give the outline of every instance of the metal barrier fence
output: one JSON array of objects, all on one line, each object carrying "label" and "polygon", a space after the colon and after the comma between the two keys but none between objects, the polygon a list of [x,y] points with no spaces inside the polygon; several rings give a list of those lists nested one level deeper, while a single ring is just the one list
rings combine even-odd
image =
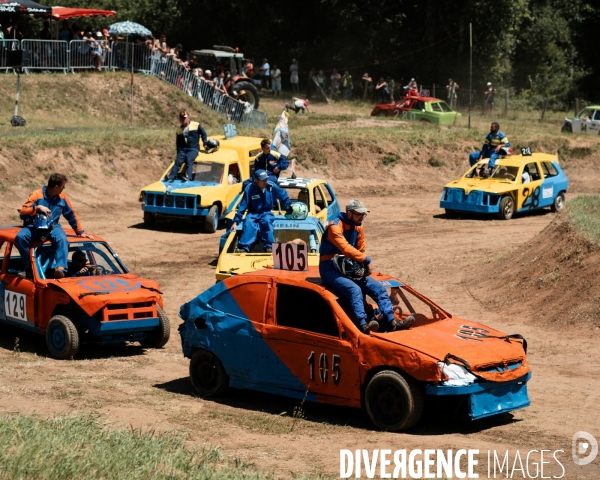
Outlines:
[{"label": "metal barrier fence", "polygon": [[7,73],[13,69],[7,66],[8,56],[8,52],[10,51],[19,49],[19,40],[0,40],[0,70],[3,70]]},{"label": "metal barrier fence", "polygon": [[146,45],[118,42],[75,40],[69,42],[54,40],[35,40],[25,39],[20,42],[16,40],[0,40],[0,70],[13,71],[12,67],[7,67],[7,51],[21,49],[29,53],[29,65],[24,68],[25,73],[35,70],[48,71],[59,70],[64,72],[95,68],[132,71],[143,72],[154,76],[176,87],[211,108],[230,121],[240,123],[248,128],[267,128],[267,117],[265,113],[256,110],[246,102],[239,101],[216,88],[211,84],[186,69],[178,62],[160,52],[154,52]]},{"label": "metal barrier fence", "polygon": [[91,42],[84,40],[73,40],[69,42],[68,55],[69,60],[68,65],[68,69],[75,73],[75,70],[82,69],[107,69],[111,68],[111,48],[108,42],[103,40],[95,40]]}]

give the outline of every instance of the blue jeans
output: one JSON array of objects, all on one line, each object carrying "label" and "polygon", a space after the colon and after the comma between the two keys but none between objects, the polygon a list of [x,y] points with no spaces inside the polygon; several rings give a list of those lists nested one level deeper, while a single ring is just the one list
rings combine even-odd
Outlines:
[{"label": "blue jeans", "polygon": [[330,287],[340,296],[349,300],[359,326],[366,325],[367,319],[363,298],[363,294],[369,295],[376,301],[379,308],[382,311],[387,322],[391,322],[394,318],[393,309],[389,296],[385,288],[378,282],[368,275],[364,280],[356,281],[351,280],[336,270],[332,260],[320,262],[319,267],[320,275],[324,283]]},{"label": "blue jeans", "polygon": [[[494,151],[491,152],[493,153],[485,152],[482,159],[489,158],[488,166],[490,169],[495,167],[496,160],[500,155]],[[471,166],[475,165],[479,160],[480,152],[472,152],[469,157],[469,162]]]},{"label": "blue jeans", "polygon": [[177,175],[178,174],[182,164],[185,162],[187,166],[187,176],[190,181],[193,177],[193,170],[194,162],[199,153],[199,150],[178,150],[177,155],[175,163],[169,174],[169,180],[174,180]]},{"label": "blue jeans", "polygon": [[[68,244],[67,236],[62,228],[59,224],[54,224],[53,229],[48,239],[49,239],[56,250],[55,259],[56,267],[61,267],[66,270],[67,268]],[[29,255],[29,251],[30,245],[35,236],[33,227],[23,227],[15,237],[15,244],[23,260],[24,268],[25,270],[31,269],[31,263]]]},{"label": "blue jeans", "polygon": [[274,243],[274,215],[271,211],[259,214],[248,213],[244,219],[243,230],[242,234],[238,243],[238,248],[242,249],[248,252],[253,244],[255,243],[257,235],[260,232],[261,239],[263,240],[265,250],[268,248],[272,248],[272,243]]}]

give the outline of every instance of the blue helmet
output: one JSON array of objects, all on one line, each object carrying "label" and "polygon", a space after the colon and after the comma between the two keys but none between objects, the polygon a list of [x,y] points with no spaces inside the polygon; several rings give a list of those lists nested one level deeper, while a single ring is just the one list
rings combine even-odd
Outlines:
[{"label": "blue helmet", "polygon": [[50,234],[53,228],[53,223],[52,218],[44,214],[38,213],[33,219],[33,225],[36,232],[36,236],[42,241],[45,241]]},{"label": "blue helmet", "polygon": [[368,270],[367,265],[363,262],[359,262],[349,258],[343,255],[335,255],[332,260],[335,268],[342,274],[352,280],[361,280],[365,278],[368,274]]}]

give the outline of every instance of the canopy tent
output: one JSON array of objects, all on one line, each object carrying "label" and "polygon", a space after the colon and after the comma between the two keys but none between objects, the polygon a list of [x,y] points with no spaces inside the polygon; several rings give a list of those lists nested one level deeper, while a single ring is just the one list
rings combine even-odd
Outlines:
[{"label": "canopy tent", "polygon": [[109,10],[103,10],[83,8],[52,7],[51,19],[56,20],[60,20],[73,18],[80,17],[95,17],[97,16],[110,17],[108,16],[115,17],[115,11]]},{"label": "canopy tent", "polygon": [[39,15],[50,15],[52,11],[52,7],[45,6],[34,2],[30,0],[5,0],[0,3],[0,13],[28,14]]}]

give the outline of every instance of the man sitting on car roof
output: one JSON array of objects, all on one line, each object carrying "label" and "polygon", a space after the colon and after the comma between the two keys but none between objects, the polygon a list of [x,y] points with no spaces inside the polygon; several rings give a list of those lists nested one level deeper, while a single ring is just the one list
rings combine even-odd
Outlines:
[{"label": "man sitting on car roof", "polygon": [[488,167],[490,171],[494,168],[497,158],[501,155],[500,150],[504,147],[511,147],[508,139],[503,132],[499,131],[499,124],[495,122],[490,125],[490,133],[485,138],[481,151],[477,152],[472,152],[469,157],[469,161],[471,166],[475,165],[479,161],[485,158],[489,158]]},{"label": "man sitting on car roof", "polygon": [[[405,322],[400,322],[394,318],[393,307],[385,287],[371,277],[371,260],[366,254],[366,244],[362,222],[369,211],[361,200],[351,200],[346,206],[346,212],[339,214],[338,218],[330,222],[321,240],[319,272],[324,283],[329,286],[340,296],[349,300],[357,323],[363,333],[376,332],[381,328],[385,331],[392,331],[408,328],[413,320],[405,319]],[[337,269],[334,263],[334,257],[342,255],[354,261],[366,264],[367,272],[365,277],[359,280],[354,280],[343,274]],[[381,313],[378,321],[374,320],[368,321],[363,298],[363,294],[369,295],[376,301]]]},{"label": "man sitting on car roof", "polygon": [[286,170],[288,168],[289,164],[288,160],[282,154],[278,158],[271,154],[271,142],[267,139],[263,139],[261,142],[262,153],[256,157],[254,164],[254,170],[255,172],[261,169],[267,171],[269,176],[268,180],[276,184],[282,170]]},{"label": "man sitting on car roof", "polygon": [[259,232],[264,245],[264,252],[271,252],[274,241],[274,216],[272,212],[277,199],[287,211],[290,205],[290,198],[285,190],[269,180],[269,175],[265,170],[261,169],[254,172],[254,181],[245,187],[242,198],[230,229],[233,233],[246,212],[247,212],[244,222],[243,231],[235,251],[237,253],[248,253],[255,242]]}]

